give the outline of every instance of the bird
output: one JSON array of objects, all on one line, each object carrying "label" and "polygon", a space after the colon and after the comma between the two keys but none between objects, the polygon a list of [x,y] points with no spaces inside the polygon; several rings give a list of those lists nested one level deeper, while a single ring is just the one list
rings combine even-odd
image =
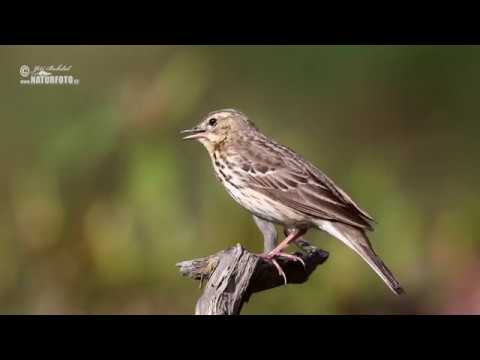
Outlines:
[{"label": "bird", "polygon": [[[393,274],[374,250],[366,233],[374,230],[375,220],[323,172],[292,149],[275,141],[263,133],[247,115],[237,109],[222,109],[207,113],[195,127],[181,131],[184,140],[197,140],[205,147],[210,157],[216,177],[235,201],[253,215],[254,221],[264,236],[264,252],[259,256],[272,262],[286,282],[285,274],[275,259],[284,257],[303,263],[303,259],[283,251],[291,244],[300,241],[309,229],[316,229],[326,232],[346,245],[364,260],[395,294],[400,295],[405,291]],[[279,244],[275,225],[284,226],[286,237]]]}]

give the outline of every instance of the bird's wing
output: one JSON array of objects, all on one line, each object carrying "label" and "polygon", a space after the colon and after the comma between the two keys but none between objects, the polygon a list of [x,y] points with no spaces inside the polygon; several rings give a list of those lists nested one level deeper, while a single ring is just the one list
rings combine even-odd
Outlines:
[{"label": "bird's wing", "polygon": [[340,188],[330,179],[318,169],[287,147],[274,143],[267,146],[263,143],[250,143],[248,149],[242,152],[238,159],[240,167],[249,180],[248,182],[252,188],[300,212],[316,218],[337,221],[369,230],[373,230],[371,223],[373,219],[367,212],[363,210]]}]

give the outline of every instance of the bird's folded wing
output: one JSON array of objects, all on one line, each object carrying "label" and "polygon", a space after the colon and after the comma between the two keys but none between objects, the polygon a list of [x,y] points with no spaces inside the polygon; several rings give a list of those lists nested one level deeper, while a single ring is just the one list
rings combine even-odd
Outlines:
[{"label": "bird's folded wing", "polygon": [[273,141],[267,142],[266,140],[262,142],[250,142],[246,148],[239,152],[235,160],[238,173],[245,177],[246,183],[254,189],[295,210],[316,218],[337,221],[368,230],[373,230],[371,223],[373,219],[366,211],[362,209],[339,187],[316,167],[289,148]]},{"label": "bird's folded wing", "polygon": [[310,169],[306,170],[299,167],[277,167],[276,169],[267,171],[263,173],[248,174],[250,184],[252,188],[295,210],[315,218],[337,221],[368,230],[373,230],[372,226],[369,222],[373,220],[368,214],[362,210],[339,188],[330,180],[324,181]]},{"label": "bird's folded wing", "polygon": [[343,203],[353,207],[365,218],[369,221],[374,222],[373,217],[367,212],[355,203],[352,198],[339,187],[329,178],[318,169],[311,164],[307,162],[307,170],[316,182],[324,184],[336,197],[341,199]]}]

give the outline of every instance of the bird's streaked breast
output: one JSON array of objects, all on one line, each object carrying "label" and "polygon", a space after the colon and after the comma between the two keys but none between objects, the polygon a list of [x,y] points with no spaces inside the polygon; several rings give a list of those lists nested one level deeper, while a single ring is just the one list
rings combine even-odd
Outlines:
[{"label": "bird's streaked breast", "polygon": [[234,164],[225,160],[219,153],[215,152],[212,155],[212,161],[217,179],[221,182],[231,197],[238,203],[252,213],[264,219],[281,224],[286,224],[305,223],[309,221],[309,218],[285,205],[272,199],[264,194],[257,191],[251,188],[248,183],[248,179],[241,175],[240,169],[235,169]]}]

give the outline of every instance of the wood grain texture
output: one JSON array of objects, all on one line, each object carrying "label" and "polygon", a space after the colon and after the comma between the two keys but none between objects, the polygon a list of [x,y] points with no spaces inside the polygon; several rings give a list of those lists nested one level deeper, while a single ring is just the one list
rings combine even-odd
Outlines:
[{"label": "wood grain texture", "polygon": [[[177,266],[182,275],[201,281],[207,280],[202,294],[198,300],[195,309],[195,315],[239,315],[244,304],[249,301],[250,297],[255,293],[267,290],[284,285],[284,280],[278,273],[274,265],[247,251],[241,245],[237,245],[207,257],[180,262]],[[306,267],[301,264],[290,259],[278,258],[278,262],[286,274],[288,284],[300,284],[305,282],[317,267],[328,259],[329,253],[311,245],[305,240],[300,240],[297,245],[302,248],[303,253],[294,253],[305,261]]]}]

